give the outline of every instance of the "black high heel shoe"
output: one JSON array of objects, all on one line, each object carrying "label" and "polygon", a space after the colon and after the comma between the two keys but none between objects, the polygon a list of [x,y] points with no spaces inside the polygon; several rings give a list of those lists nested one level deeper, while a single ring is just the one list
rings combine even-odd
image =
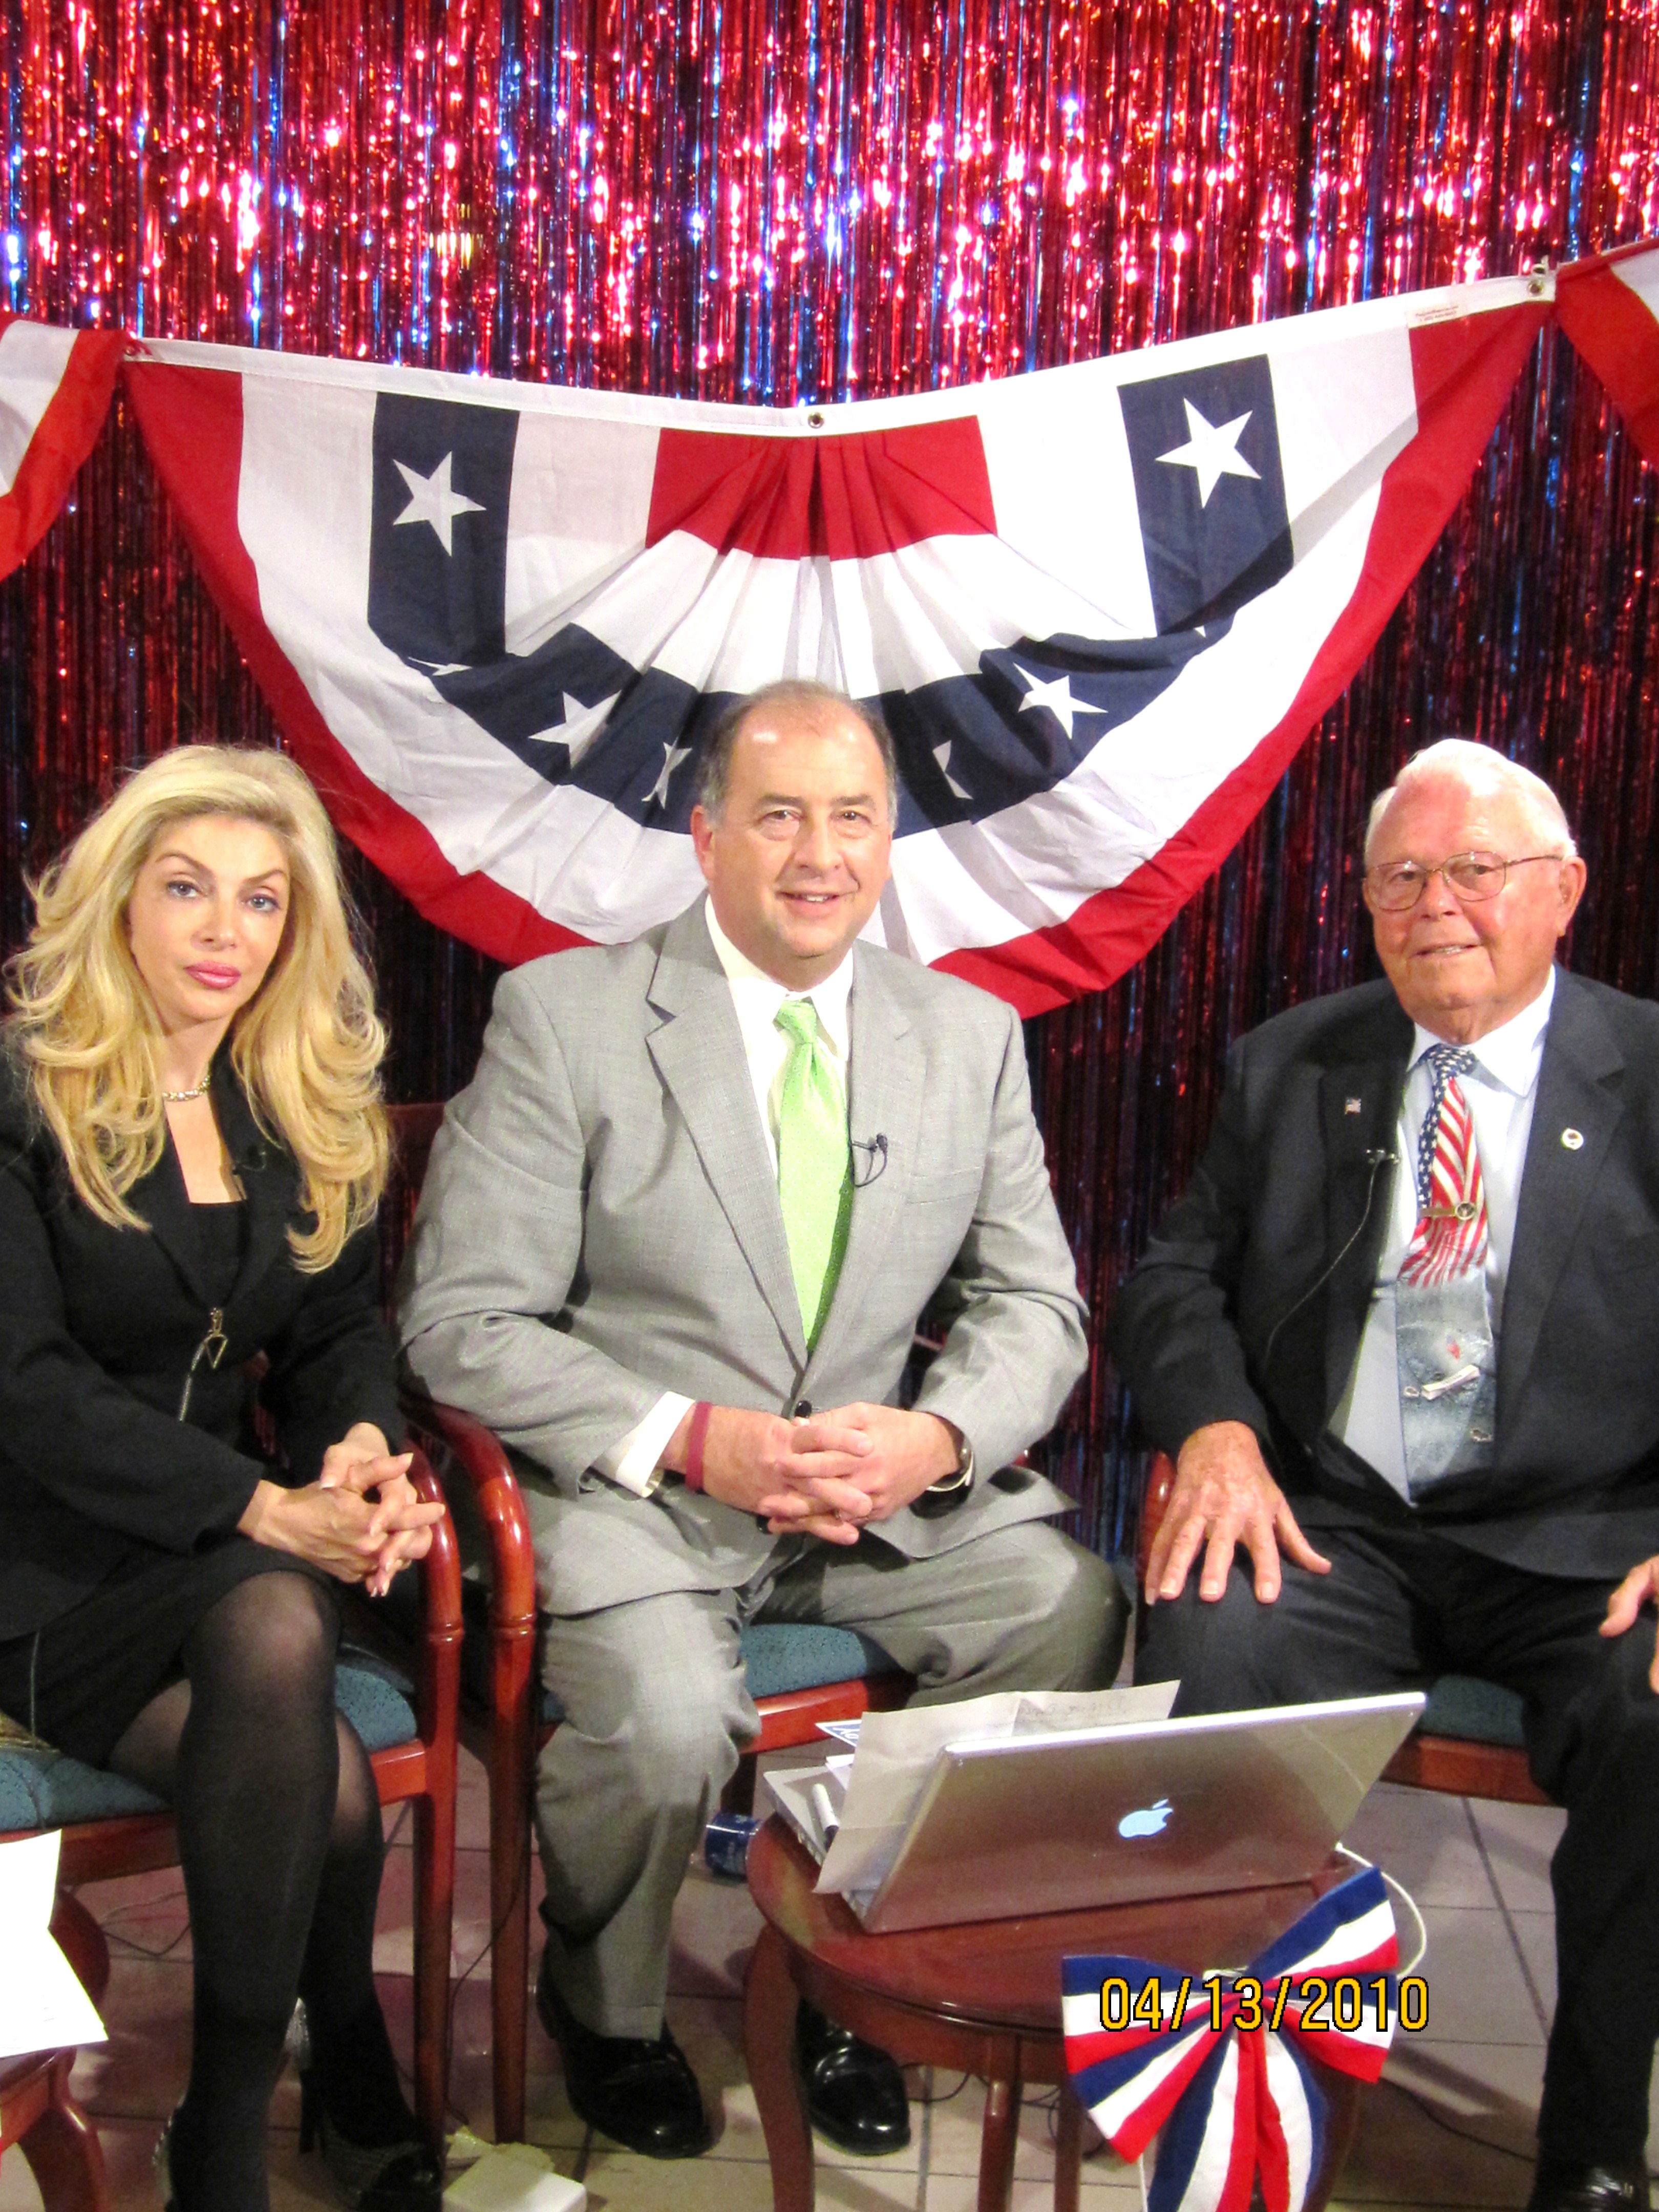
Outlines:
[{"label": "black high heel shoe", "polygon": [[316,2148],[347,2205],[356,2212],[440,2212],[443,2180],[441,2167],[423,2139],[414,2136],[377,2146],[362,2146],[343,2136],[330,2120],[316,2072],[308,2065],[299,2072],[301,2094],[299,2148],[303,2154]]}]

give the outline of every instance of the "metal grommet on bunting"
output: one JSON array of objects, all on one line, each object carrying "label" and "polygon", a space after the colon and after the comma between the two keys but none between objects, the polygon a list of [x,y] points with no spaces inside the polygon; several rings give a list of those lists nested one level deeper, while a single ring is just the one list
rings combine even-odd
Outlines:
[{"label": "metal grommet on bunting", "polygon": [[808,412],[806,418],[808,427],[815,429],[823,427],[826,419],[824,414],[817,410]]},{"label": "metal grommet on bunting", "polygon": [[1583,1147],[1584,1141],[1583,1134],[1575,1127],[1568,1127],[1561,1132],[1560,1141],[1563,1147],[1570,1151],[1577,1151]]}]

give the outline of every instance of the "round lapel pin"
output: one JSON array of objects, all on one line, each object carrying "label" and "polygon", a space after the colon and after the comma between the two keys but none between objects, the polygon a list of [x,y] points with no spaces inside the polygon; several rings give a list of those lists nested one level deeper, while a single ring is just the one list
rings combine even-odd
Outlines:
[{"label": "round lapel pin", "polygon": [[1584,1139],[1582,1133],[1576,1128],[1569,1127],[1563,1129],[1560,1139],[1562,1146],[1570,1151],[1577,1151],[1583,1146]]}]

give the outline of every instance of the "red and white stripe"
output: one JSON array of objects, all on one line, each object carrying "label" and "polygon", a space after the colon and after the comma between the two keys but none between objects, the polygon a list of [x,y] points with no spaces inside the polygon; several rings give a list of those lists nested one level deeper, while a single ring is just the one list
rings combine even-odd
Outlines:
[{"label": "red and white stripe", "polygon": [[121,331],[64,331],[0,311],[0,578],[17,568],[54,520],[76,472],[92,449],[105,420],[127,340]]},{"label": "red and white stripe", "polygon": [[1650,240],[1560,270],[1556,279],[1557,314],[1565,331],[1613,400],[1628,430],[1649,460],[1659,464],[1659,246]]},{"label": "red and white stripe", "polygon": [[[1446,1085],[1436,1131],[1431,1178],[1430,1211],[1420,1216],[1399,1273],[1401,1282],[1425,1287],[1437,1287],[1485,1267],[1489,1249],[1488,1217],[1472,1114],[1460,1081],[1454,1076]],[[1474,1210],[1460,1218],[1458,1208],[1468,1206]]]}]

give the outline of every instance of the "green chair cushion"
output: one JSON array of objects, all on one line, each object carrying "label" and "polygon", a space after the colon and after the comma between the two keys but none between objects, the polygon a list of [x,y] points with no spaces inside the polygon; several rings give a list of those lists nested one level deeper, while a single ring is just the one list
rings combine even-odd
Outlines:
[{"label": "green chair cushion", "polygon": [[[750,1696],[757,1699],[892,1671],[896,1662],[873,1639],[848,1629],[815,1624],[761,1623],[742,1631],[741,1648]],[[563,1707],[554,1692],[544,1689],[542,1705],[543,1723],[550,1725],[563,1719]]]},{"label": "green chair cushion", "polygon": [[1519,1748],[1523,1747],[1522,1702],[1519,1694],[1484,1680],[1461,1674],[1446,1674],[1434,1682],[1419,1727],[1423,1733],[1464,1741]]},{"label": "green chair cushion", "polygon": [[[165,1809],[163,1800],[118,1774],[89,1766],[45,1747],[0,1743],[0,1833],[69,1826]],[[416,1734],[416,1717],[402,1678],[368,1655],[354,1652],[336,1670],[336,1703],[371,1753],[407,1741]]]}]

